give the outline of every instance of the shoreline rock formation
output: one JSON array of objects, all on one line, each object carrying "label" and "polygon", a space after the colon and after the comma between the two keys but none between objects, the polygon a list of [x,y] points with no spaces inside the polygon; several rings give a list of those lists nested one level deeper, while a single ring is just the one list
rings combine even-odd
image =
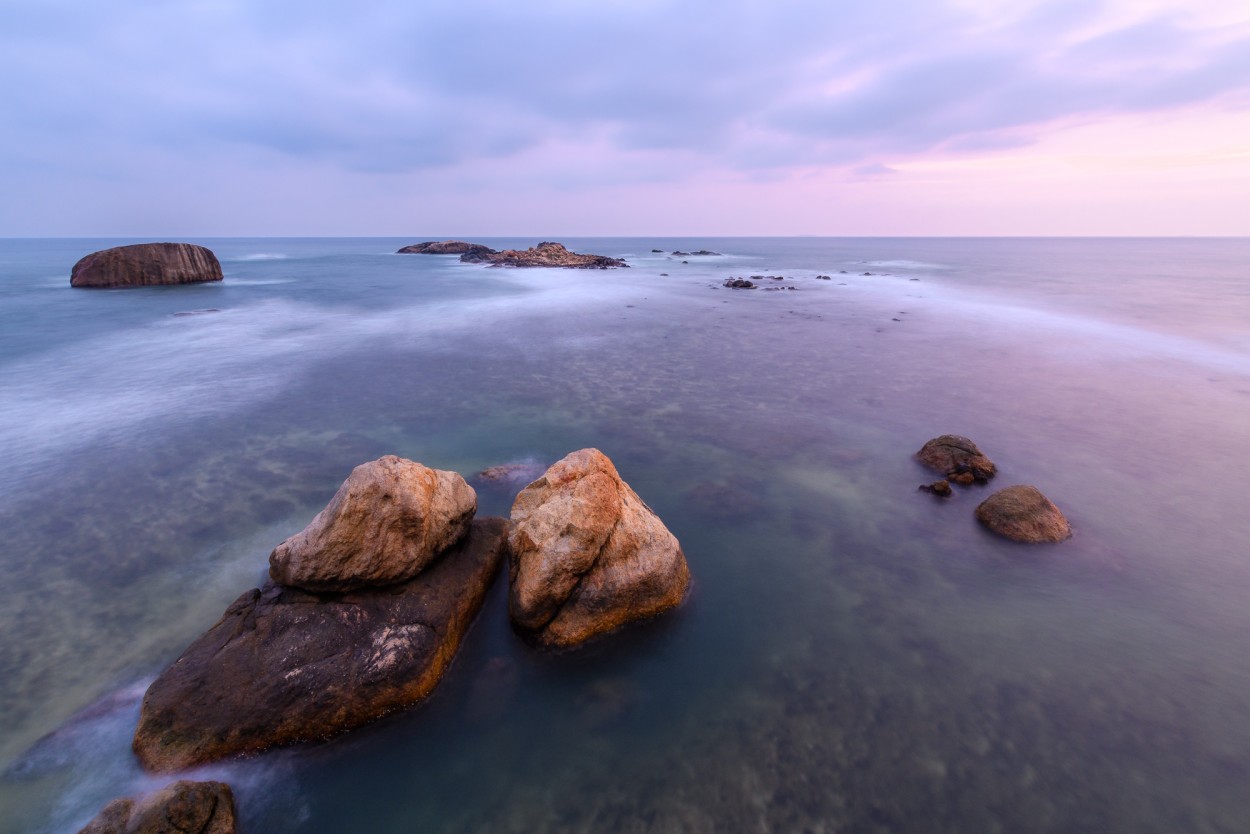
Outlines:
[{"label": "shoreline rock formation", "polygon": [[1035,487],[1030,485],[1017,485],[1007,487],[994,493],[976,508],[976,518],[990,530],[1011,540],[1028,543],[1051,543],[1063,541],[1072,536],[1071,527],[1061,511]]},{"label": "shoreline rock formation", "polygon": [[98,251],[81,258],[71,269],[71,287],[86,288],[116,288],[189,284],[223,281],[223,274],[219,261],[213,252],[205,247],[184,243],[147,243],[127,245]]},{"label": "shoreline rock formation", "polygon": [[500,252],[468,253],[461,255],[460,261],[468,263],[485,263],[498,267],[550,267],[594,269],[620,268],[629,266],[624,260],[605,256],[575,253],[570,251],[560,243],[552,242],[542,242],[527,250],[505,250]]},{"label": "shoreline rock formation", "polygon": [[477,507],[476,494],[458,473],[433,469],[391,454],[356,467],[326,506],[305,529],[279,544],[270,554],[270,578],[276,583],[313,592],[343,592],[405,581],[415,576],[439,554],[464,536]]},{"label": "shoreline rock formation", "polygon": [[318,594],[270,583],[242,594],[207,632],[200,636],[151,684],[144,698],[132,746],[145,770],[166,773],[236,755],[257,753],[271,747],[331,737],[418,702],[431,692],[451,662],[506,555],[508,522],[502,518],[474,519],[467,535],[414,578],[403,583],[342,593]]},{"label": "shoreline rock formation", "polygon": [[397,250],[397,254],[437,254],[441,255],[494,254],[496,250],[481,244],[455,240],[445,241],[428,241],[403,247]]},{"label": "shoreline rock formation", "polygon": [[235,834],[236,826],[234,797],[231,788],[223,782],[200,782],[180,780],[150,795],[138,798],[127,797],[111,801],[79,834],[217,834]]},{"label": "shoreline rock formation", "polygon": [[611,461],[597,449],[582,449],[561,459],[517,496],[512,508],[509,610],[515,626],[546,647],[570,647],[635,620],[645,619],[682,603],[690,583],[690,572],[678,541],[654,513],[620,477]]}]

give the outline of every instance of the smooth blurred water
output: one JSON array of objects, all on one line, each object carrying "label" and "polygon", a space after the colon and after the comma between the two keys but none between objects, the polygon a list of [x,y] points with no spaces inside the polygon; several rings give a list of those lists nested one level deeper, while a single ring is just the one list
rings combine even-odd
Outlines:
[{"label": "smooth blurred water", "polygon": [[[269,549],[311,519],[354,465],[390,452],[464,473],[524,458],[548,463],[581,446],[600,447],[682,541],[696,584],[682,610],[570,654],[538,655],[510,633],[500,584],[442,685],[425,704],[332,742],[204,769],[236,786],[243,831],[795,831],[1228,832],[1250,831],[1250,607],[1243,469],[1250,455],[1250,240],[632,239],[564,240],[575,250],[627,257],[633,268],[613,271],[502,270],[459,264],[454,257],[391,255],[409,239],[209,239],[227,274],[222,285],[111,291],[70,290],[68,270],[82,254],[124,241],[0,240],[0,563],[8,590],[0,607],[0,832],[73,832],[111,798],[165,784],[138,771],[128,747],[143,687],[238,595],[263,580]],[[948,431],[972,436],[1001,467],[995,486],[1033,482],[1069,514],[1076,536],[1057,547],[1020,547],[982,532],[971,512],[986,490],[970,489],[943,503],[915,490],[933,477],[910,458],[925,439]],[[787,275],[777,291],[720,289],[725,276]],[[507,514],[512,492],[481,490],[481,513]],[[675,259],[651,250],[717,250],[721,257]],[[497,248],[537,241],[484,239]]]}]

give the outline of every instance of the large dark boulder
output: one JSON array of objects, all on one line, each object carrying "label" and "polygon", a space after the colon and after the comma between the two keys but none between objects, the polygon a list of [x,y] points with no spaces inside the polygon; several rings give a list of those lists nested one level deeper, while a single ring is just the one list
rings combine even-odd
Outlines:
[{"label": "large dark boulder", "polygon": [[467,253],[461,256],[461,261],[473,263],[487,263],[493,266],[522,267],[601,268],[629,267],[625,260],[604,256],[574,253],[559,243],[551,242],[541,242],[536,246],[526,250],[505,250],[501,252],[479,253]]},{"label": "large dark boulder", "polygon": [[219,261],[211,250],[198,245],[182,243],[146,243],[121,246],[95,252],[84,257],[77,262],[71,271],[71,286],[89,288],[114,288],[171,285],[223,281],[223,274]]},{"label": "large dark boulder", "polygon": [[1056,542],[1063,541],[1072,535],[1071,527],[1061,511],[1035,487],[1028,485],[1016,485],[1005,488],[994,493],[976,508],[976,517],[980,522],[995,533],[1016,541],[1031,543]]},{"label": "large dark boulder", "polygon": [[483,255],[492,254],[497,251],[484,245],[455,240],[445,241],[428,241],[404,247],[398,250],[397,254]]},{"label": "large dark boulder", "polygon": [[508,521],[496,518],[474,520],[467,536],[412,580],[383,588],[319,595],[270,583],[244,594],[150,686],[144,698],[133,746],[144,768],[165,773],[237,754],[253,753],[278,745],[330,737],[415,703],[430,693],[451,661],[505,556]]},{"label": "large dark boulder", "polygon": [[658,517],[620,477],[610,459],[597,449],[583,449],[564,457],[518,494],[511,511],[510,613],[515,625],[541,645],[564,648],[681,604],[690,585],[690,573],[679,543]]},{"label": "large dark boulder", "polygon": [[117,799],[107,805],[79,834],[235,834],[236,828],[233,793],[227,784],[220,782],[198,782],[183,780],[174,783],[155,793],[144,797]]}]

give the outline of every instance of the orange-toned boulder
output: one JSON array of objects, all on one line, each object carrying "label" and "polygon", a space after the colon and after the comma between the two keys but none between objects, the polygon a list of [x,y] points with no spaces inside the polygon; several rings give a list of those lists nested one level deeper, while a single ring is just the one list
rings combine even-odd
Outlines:
[{"label": "orange-toned boulder", "polygon": [[107,805],[79,834],[210,834],[236,834],[234,798],[230,787],[223,782],[198,782],[183,780],[171,784],[156,793],[144,797],[117,799]]},{"label": "orange-toned boulder", "polygon": [[1016,541],[1031,543],[1054,542],[1063,541],[1072,535],[1071,527],[1061,511],[1035,487],[1027,485],[1017,485],[1005,488],[994,493],[977,507],[976,516],[981,523],[994,532]]},{"label": "orange-toned boulder", "polygon": [[475,492],[458,473],[430,468],[390,454],[355,468],[324,510],[320,512],[304,530],[279,544],[270,555],[270,575],[275,583],[315,592],[344,591],[403,582],[417,575],[438,554],[462,538],[478,506]]},{"label": "orange-toned boulder", "polygon": [[182,243],[148,243],[121,246],[95,252],[84,257],[75,264],[71,272],[71,287],[114,288],[169,285],[220,281],[224,278],[219,261],[211,250],[198,245]]},{"label": "orange-toned boulder", "polygon": [[682,603],[689,585],[690,573],[678,541],[651,510],[620,477],[611,461],[597,449],[582,449],[561,459],[517,496],[511,511],[510,613],[516,626],[544,646],[569,647],[635,620],[651,616]]}]

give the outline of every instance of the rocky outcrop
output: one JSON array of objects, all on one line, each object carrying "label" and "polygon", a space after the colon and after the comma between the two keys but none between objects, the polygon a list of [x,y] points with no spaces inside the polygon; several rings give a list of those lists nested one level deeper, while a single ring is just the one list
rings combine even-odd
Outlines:
[{"label": "rocky outcrop", "polygon": [[419,701],[432,690],[451,661],[505,556],[508,524],[504,519],[479,519],[459,543],[407,583],[340,594],[319,595],[270,583],[244,594],[150,686],[144,698],[133,746],[143,766],[150,771],[168,772],[238,754],[254,753],[273,746],[330,737]]},{"label": "rocky outcrop", "polygon": [[752,289],[756,288],[756,284],[748,280],[741,278],[731,278],[726,279],[723,283],[722,286],[733,289]]},{"label": "rocky outcrop", "polygon": [[222,268],[214,253],[205,247],[183,243],[148,243],[123,246],[97,251],[82,258],[73,266],[71,274],[71,286],[87,288],[116,288],[200,283],[223,280]]},{"label": "rocky outcrop", "polygon": [[943,435],[927,441],[915,456],[918,461],[929,468],[939,472],[949,480],[962,485],[987,482],[994,477],[997,471],[996,465],[968,438],[956,435]]},{"label": "rocky outcrop", "polygon": [[279,544],[270,555],[270,577],[274,582],[314,592],[345,591],[406,581],[415,576],[440,553],[465,534],[478,505],[475,492],[458,473],[431,469],[413,461],[389,455],[356,467],[328,504],[304,530]]},{"label": "rocky outcrop", "polygon": [[403,247],[396,254],[427,254],[450,255],[479,255],[494,254],[496,250],[481,244],[455,240],[429,241]]},{"label": "rocky outcrop", "polygon": [[505,250],[501,252],[479,253],[467,253],[461,256],[461,261],[472,263],[487,263],[493,266],[522,267],[602,268],[629,267],[625,260],[603,256],[575,253],[566,249],[562,244],[553,242],[542,242],[527,250]]},{"label": "rocky outcrop", "polygon": [[1063,541],[1072,535],[1071,527],[1061,511],[1035,487],[1027,485],[1018,485],[1005,488],[994,493],[976,508],[976,518],[992,531],[1015,541],[1031,543],[1056,542]]},{"label": "rocky outcrop", "polygon": [[108,804],[79,834],[236,834],[234,797],[229,785],[221,782],[197,782],[182,779],[147,797],[118,799]]},{"label": "rocky outcrop", "polygon": [[690,583],[690,573],[678,541],[651,510],[620,477],[611,461],[597,449],[583,449],[564,457],[518,495],[512,507],[512,518],[509,607],[514,624],[541,644],[554,647],[571,646],[635,620],[651,616],[681,603]]}]

